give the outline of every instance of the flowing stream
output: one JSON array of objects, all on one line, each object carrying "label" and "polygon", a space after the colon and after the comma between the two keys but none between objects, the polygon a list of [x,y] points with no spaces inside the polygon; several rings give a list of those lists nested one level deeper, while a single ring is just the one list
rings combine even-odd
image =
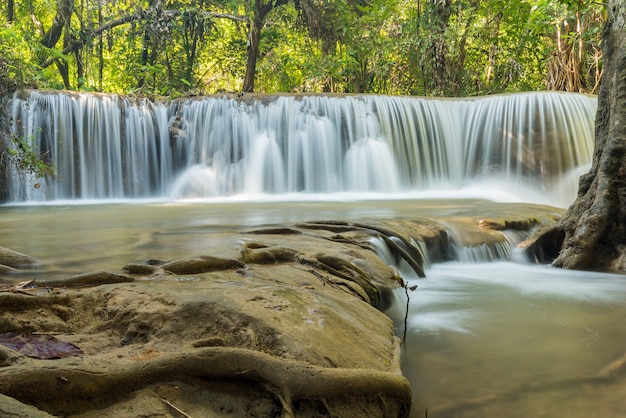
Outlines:
[{"label": "flowing stream", "polygon": [[[127,263],[160,257],[169,259],[195,254],[223,255],[239,245],[216,232],[240,231],[255,226],[311,220],[358,220],[366,218],[484,216],[527,202],[566,207],[575,197],[577,177],[590,166],[596,99],[588,96],[553,93],[537,93],[462,100],[434,100],[380,96],[308,97],[291,96],[239,101],[229,97],[180,101],[169,104],[102,95],[34,92],[11,99],[6,107],[13,135],[27,139],[54,164],[59,174],[55,180],[41,180],[14,169],[2,180],[6,183],[0,207],[0,245],[38,257],[44,262],[33,274],[51,278],[97,270],[118,270]],[[600,273],[564,271],[530,264],[513,249],[518,237],[511,236],[511,245],[500,248],[457,248],[457,260],[426,266],[426,279],[418,279],[404,266],[396,266],[417,290],[411,292],[402,367],[414,390],[412,417],[553,417],[626,416],[626,404],[622,399],[626,384],[622,379],[589,379],[625,353],[626,283],[624,276]],[[388,313],[397,323],[398,336],[403,334],[406,295],[398,291],[396,304]]]},{"label": "flowing stream", "polygon": [[[621,394],[626,390],[626,381],[622,378],[599,378],[604,370],[626,354],[626,337],[621,322],[626,319],[626,276],[593,272],[573,272],[511,260],[491,261],[484,259],[477,262],[458,261],[436,264],[427,269],[425,279],[408,280],[409,285],[417,284],[418,288],[409,294],[409,311],[403,359],[403,370],[411,382],[414,395],[412,417],[584,417],[597,416],[616,417],[626,415],[626,405]],[[405,295],[398,293],[398,302],[390,313],[397,325],[398,334],[402,336]]]}]

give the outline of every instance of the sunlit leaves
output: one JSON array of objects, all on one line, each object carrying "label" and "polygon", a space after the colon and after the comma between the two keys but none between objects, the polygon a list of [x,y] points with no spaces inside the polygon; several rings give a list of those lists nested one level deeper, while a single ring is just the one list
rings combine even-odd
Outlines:
[{"label": "sunlit leaves", "polygon": [[5,158],[0,158],[0,170],[12,169],[21,172],[32,173],[36,178],[53,177],[56,175],[56,170],[53,164],[48,161],[48,155],[46,151],[39,150],[33,145],[33,141],[29,139],[15,136],[11,136],[7,142],[0,141],[0,148],[5,149]]},{"label": "sunlit leaves", "polygon": [[[253,20],[257,6],[265,5],[272,10],[265,16],[260,38],[255,87],[260,92],[290,92],[319,91],[430,95],[470,95],[549,88],[595,92],[601,71],[600,50],[603,4],[589,0],[293,0],[170,0],[162,2],[130,0],[103,1],[95,0],[75,0],[72,14],[64,28],[63,36],[54,48],[43,48],[40,41],[56,14],[57,0],[32,0],[17,3],[12,25],[0,20],[0,79],[7,88],[32,86],[63,89],[63,81],[54,65],[38,68],[42,58],[68,64],[71,88],[149,95],[199,94],[241,90],[249,51],[249,27],[246,22],[211,17],[211,13],[230,14]],[[140,18],[95,34],[97,28],[129,14]],[[62,49],[74,42],[84,42],[76,53],[62,54]],[[576,74],[569,80],[565,74]]]}]

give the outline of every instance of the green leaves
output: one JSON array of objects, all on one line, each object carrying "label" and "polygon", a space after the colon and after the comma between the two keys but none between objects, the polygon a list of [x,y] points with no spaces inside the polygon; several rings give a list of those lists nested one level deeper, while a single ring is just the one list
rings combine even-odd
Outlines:
[{"label": "green leaves", "polygon": [[[259,53],[256,64],[256,90],[263,92],[321,91],[427,95],[470,95],[544,88],[571,88],[549,81],[562,78],[571,64],[577,67],[575,87],[593,93],[601,70],[600,44],[604,5],[590,0],[447,0],[443,1],[383,0],[192,0],[169,2],[141,9],[135,1],[98,2],[94,0],[74,1],[72,14],[54,48],[43,48],[41,41],[46,28],[51,28],[59,3],[52,0],[32,0],[16,7],[12,24],[0,18],[0,93],[24,87],[62,88],[68,79],[70,88],[148,95],[179,95],[241,90],[250,51],[250,22],[262,12],[265,25],[261,25]],[[53,61],[60,64],[41,69],[40,63]],[[568,49],[576,51],[576,61],[569,61],[574,55],[564,55]],[[80,47],[68,53],[67,47],[78,42]]]},{"label": "green leaves", "polygon": [[53,177],[57,174],[54,165],[48,161],[46,152],[39,152],[31,139],[24,138],[15,136],[11,136],[7,144],[0,144],[5,146],[0,148],[5,148],[9,163],[15,170],[33,174],[36,178]]}]

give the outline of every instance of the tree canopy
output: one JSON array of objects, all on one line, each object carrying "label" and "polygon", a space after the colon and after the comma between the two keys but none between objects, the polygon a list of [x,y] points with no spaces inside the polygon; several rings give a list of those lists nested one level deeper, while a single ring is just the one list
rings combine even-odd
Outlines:
[{"label": "tree canopy", "polygon": [[582,0],[333,0],[43,0],[6,1],[2,5],[0,21],[0,88],[5,91],[23,87],[64,89],[150,95],[207,94],[223,91],[365,93],[460,96],[543,89],[597,93],[602,68],[600,43],[604,9],[600,3]]}]

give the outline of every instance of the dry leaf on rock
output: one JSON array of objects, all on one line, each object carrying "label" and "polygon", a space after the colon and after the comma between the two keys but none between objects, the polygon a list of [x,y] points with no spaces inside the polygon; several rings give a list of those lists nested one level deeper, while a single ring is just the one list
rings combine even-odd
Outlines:
[{"label": "dry leaf on rock", "polygon": [[49,335],[35,334],[21,334],[10,332],[8,333],[0,334],[0,345],[4,346],[20,353],[28,357],[43,359],[58,359],[72,356],[83,355],[82,350],[73,344],[60,341],[54,337]]}]

